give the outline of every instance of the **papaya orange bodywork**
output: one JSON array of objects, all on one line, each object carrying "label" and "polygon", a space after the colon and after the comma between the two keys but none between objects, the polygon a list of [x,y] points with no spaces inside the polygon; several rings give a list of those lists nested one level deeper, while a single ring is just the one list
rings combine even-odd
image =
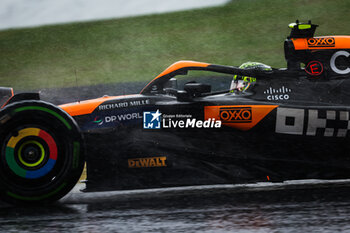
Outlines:
[{"label": "papaya orange bodywork", "polygon": [[[328,36],[324,37],[304,38],[293,38],[292,41],[296,50],[316,50],[323,49],[349,49],[350,47],[350,36]],[[319,45],[321,46],[314,45],[316,46],[311,46],[308,44],[308,40],[313,39],[317,40],[318,39],[326,39],[329,38],[334,38],[334,45],[332,46],[322,46],[322,44]]]},{"label": "papaya orange bodywork", "polygon": [[61,105],[59,107],[61,108],[69,114],[69,115],[74,116],[90,114],[91,113],[101,104],[112,97],[103,97],[101,98],[78,102]]},{"label": "papaya orange bodywork", "polygon": [[168,74],[176,70],[187,67],[206,67],[210,65],[209,63],[198,62],[194,61],[180,61],[176,62],[171,65],[155,78],[156,79],[163,76]]},{"label": "papaya orange bodywork", "polygon": [[[74,116],[90,114],[100,105],[105,102],[109,100],[121,98],[126,96],[127,95],[122,95],[124,96],[107,96],[95,99],[78,102],[61,105],[59,107],[66,111],[69,115]],[[132,96],[133,95],[129,95],[127,96]]]},{"label": "papaya orange bodywork", "polygon": [[222,117],[220,115],[220,110],[224,108],[226,109],[233,108],[237,109],[242,108],[250,108],[251,110],[251,114],[249,122],[239,122],[234,120],[226,121],[225,121],[221,124],[223,125],[235,128],[244,131],[250,130],[252,128],[262,120],[268,114],[274,109],[278,107],[278,105],[227,105],[223,106],[206,106],[204,110],[205,120],[212,119],[218,120],[222,120]]}]

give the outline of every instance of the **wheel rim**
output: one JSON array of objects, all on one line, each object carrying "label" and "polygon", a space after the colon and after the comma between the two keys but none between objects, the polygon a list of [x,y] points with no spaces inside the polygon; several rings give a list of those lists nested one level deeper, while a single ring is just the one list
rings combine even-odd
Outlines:
[{"label": "wheel rim", "polygon": [[29,128],[24,128],[18,131],[17,135],[12,136],[11,135],[6,144],[5,154],[6,162],[11,171],[15,173],[18,176],[27,179],[36,179],[44,176],[50,172],[54,168],[57,158],[57,145],[53,137],[46,131],[40,128],[28,127]]},{"label": "wheel rim", "polygon": [[38,142],[33,140],[29,140],[20,145],[18,152],[18,158],[21,164],[22,164],[26,167],[31,168],[35,167],[41,164],[43,161],[46,155],[45,150],[42,144]]}]

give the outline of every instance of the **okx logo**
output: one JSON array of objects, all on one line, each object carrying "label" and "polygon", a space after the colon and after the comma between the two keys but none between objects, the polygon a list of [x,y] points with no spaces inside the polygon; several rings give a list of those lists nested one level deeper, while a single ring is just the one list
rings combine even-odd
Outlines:
[{"label": "okx logo", "polygon": [[158,109],[157,111],[143,112],[143,128],[146,129],[160,129],[161,127],[161,114]]},{"label": "okx logo", "polygon": [[227,108],[220,108],[220,119],[222,122],[237,123],[250,123],[252,120],[252,112],[251,107],[229,107]]}]

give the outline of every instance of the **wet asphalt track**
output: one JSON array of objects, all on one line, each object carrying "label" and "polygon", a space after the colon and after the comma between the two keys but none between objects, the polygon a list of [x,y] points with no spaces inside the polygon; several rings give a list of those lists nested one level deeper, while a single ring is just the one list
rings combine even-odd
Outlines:
[{"label": "wet asphalt track", "polygon": [[[89,193],[78,192],[84,184],[79,184],[74,190],[56,204],[51,206],[15,207],[0,203],[0,232],[350,232],[350,180],[328,181],[309,180],[305,181],[294,181],[282,183],[262,183],[246,185],[222,185],[143,190]],[[79,87],[80,95],[76,94],[76,88],[50,89],[40,91],[43,99],[57,104],[98,97],[105,94],[114,95],[137,93],[142,89],[145,83],[126,83],[106,86],[102,85],[91,87]]]},{"label": "wet asphalt track", "polygon": [[279,183],[264,183],[249,185],[221,185],[183,188],[163,189],[82,194],[77,192],[72,193],[55,205],[31,208],[3,206],[0,207],[0,232],[7,232],[350,232],[350,181],[324,182],[314,180],[310,181]]}]

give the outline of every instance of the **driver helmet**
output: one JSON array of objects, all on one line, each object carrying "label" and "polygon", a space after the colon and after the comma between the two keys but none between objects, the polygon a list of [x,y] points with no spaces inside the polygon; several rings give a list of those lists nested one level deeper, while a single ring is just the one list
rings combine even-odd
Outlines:
[{"label": "driver helmet", "polygon": [[[231,83],[230,92],[233,92],[237,90],[240,91],[246,91],[249,87],[254,85],[256,81],[256,78],[252,77],[238,75],[234,75],[233,79]],[[244,69],[253,69],[269,71],[273,69],[269,66],[265,64],[257,62],[246,62],[239,66],[239,68]]]}]

